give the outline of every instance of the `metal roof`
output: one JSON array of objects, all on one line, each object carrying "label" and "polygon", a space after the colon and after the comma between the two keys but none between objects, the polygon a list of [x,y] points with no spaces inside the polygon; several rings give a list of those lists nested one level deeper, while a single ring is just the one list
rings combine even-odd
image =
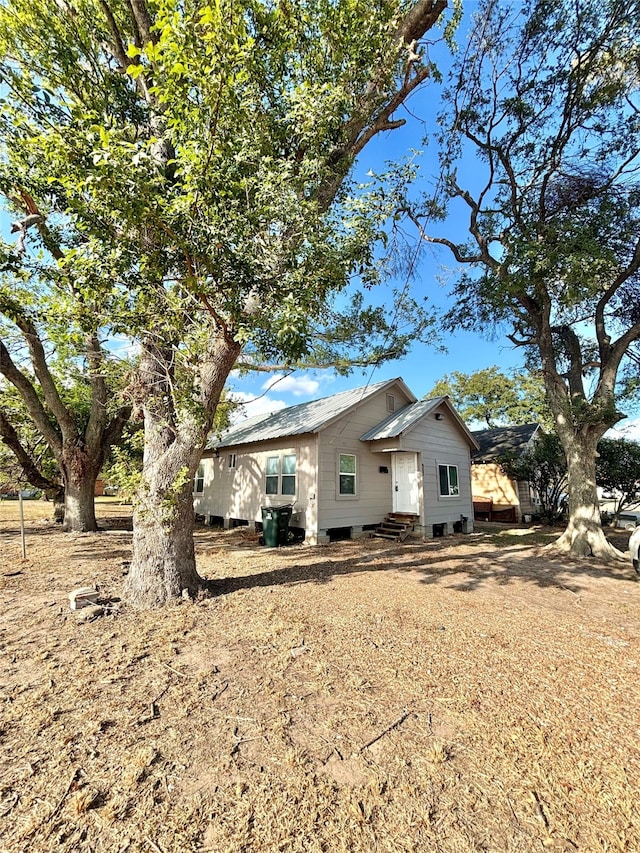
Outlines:
[{"label": "metal roof", "polygon": [[295,405],[271,414],[259,415],[244,421],[226,431],[219,439],[215,437],[208,442],[207,449],[213,449],[264,441],[308,433],[314,433],[364,400],[386,388],[398,383],[409,398],[415,400],[414,396],[402,380],[397,378],[338,393],[325,398]]},{"label": "metal roof", "polygon": [[393,413],[360,437],[361,441],[395,438],[412,427],[415,422],[443,402],[444,396],[412,403]]},{"label": "metal roof", "polygon": [[477,462],[486,462],[493,461],[509,453],[522,453],[540,428],[538,424],[532,423],[524,425],[501,427],[477,431],[473,431],[473,435],[479,445],[480,450],[472,454],[472,461]]}]

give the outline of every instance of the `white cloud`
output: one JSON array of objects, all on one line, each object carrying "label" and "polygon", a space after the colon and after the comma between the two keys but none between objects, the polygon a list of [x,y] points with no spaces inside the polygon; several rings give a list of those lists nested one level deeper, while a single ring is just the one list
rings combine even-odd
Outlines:
[{"label": "white cloud", "polygon": [[262,386],[262,390],[269,390],[275,387],[279,393],[290,393],[297,397],[308,396],[312,396],[318,391],[320,384],[317,380],[313,379],[307,375],[293,376],[295,375],[274,374],[267,379]]},{"label": "white cloud", "polygon": [[620,422],[620,425],[607,431],[606,436],[608,438],[623,438],[635,441],[640,442],[640,417],[627,421]]},{"label": "white cloud", "polygon": [[272,414],[288,406],[284,401],[275,399],[266,395],[257,397],[249,393],[237,391],[232,391],[230,397],[233,401],[241,403],[241,407],[233,411],[231,418],[232,425],[248,418],[263,414]]}]

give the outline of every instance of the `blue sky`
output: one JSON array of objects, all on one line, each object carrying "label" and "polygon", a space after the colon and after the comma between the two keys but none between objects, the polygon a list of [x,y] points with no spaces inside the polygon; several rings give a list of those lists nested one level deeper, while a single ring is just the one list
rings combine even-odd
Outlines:
[{"label": "blue sky", "polygon": [[[362,371],[356,369],[347,377],[338,376],[334,371],[297,371],[289,376],[257,374],[230,377],[230,387],[237,398],[246,401],[245,412],[247,416],[274,410],[370,383],[401,376],[418,398],[425,396],[439,379],[453,371],[469,373],[495,364],[505,371],[522,365],[523,355],[502,335],[479,329],[474,333],[461,331],[442,337],[448,352],[444,353],[435,348],[417,343],[406,358]],[[407,125],[403,128],[380,136],[366,147],[358,162],[355,175],[358,180],[367,181],[367,172],[384,173],[388,162],[408,157],[412,149],[424,152],[418,159],[421,175],[416,185],[416,192],[429,192],[439,170],[437,148],[432,140],[428,146],[423,146],[423,136],[434,131],[440,91],[439,83],[431,82],[413,96],[405,110],[398,111],[397,116],[407,118]],[[410,284],[410,294],[417,298],[427,295],[430,303],[440,310],[452,306],[448,293],[456,281],[456,261],[445,247],[424,245]],[[466,221],[453,211],[445,224],[439,226],[439,231],[454,239],[466,240]],[[378,293],[370,292],[371,298],[379,302],[389,298],[393,286],[404,287],[405,279],[392,281]],[[460,170],[462,179],[475,177],[473,163],[463,163]]]},{"label": "blue sky", "polygon": [[[418,398],[425,396],[439,379],[453,371],[468,373],[495,365],[506,371],[522,366],[523,356],[503,335],[492,335],[490,329],[473,332],[459,331],[442,339],[448,351],[444,354],[434,347],[416,344],[406,358],[362,371],[354,371],[347,377],[338,376],[334,371],[297,371],[289,376],[257,374],[231,377],[230,386],[237,398],[246,402],[244,409],[246,416],[274,410],[370,383],[401,376]],[[388,162],[404,158],[416,149],[424,152],[418,159],[422,176],[416,187],[416,192],[429,192],[439,171],[437,148],[433,139],[427,146],[423,145],[423,137],[435,131],[441,85],[433,80],[417,91],[396,117],[408,120],[405,127],[378,137],[365,148],[358,161],[355,175],[358,180],[367,181],[367,172],[384,173]],[[456,281],[456,262],[445,247],[424,246],[412,279],[410,294],[416,297],[428,296],[435,308],[446,309],[452,305],[447,293]],[[467,239],[466,222],[454,212],[439,230],[454,239]],[[430,47],[430,57],[444,71],[451,59],[448,50],[443,44]],[[463,42],[463,31],[468,25],[477,3],[467,0],[464,19],[459,30],[459,43]],[[460,167],[460,177],[474,183],[474,163],[465,162]],[[388,290],[370,294],[376,300],[386,300],[393,286],[403,287],[406,280],[390,281]]]},{"label": "blue sky", "polygon": [[344,390],[400,376],[419,399],[425,396],[439,379],[455,370],[468,373],[497,364],[504,370],[521,365],[521,358],[506,339],[489,343],[477,334],[459,332],[447,339],[448,353],[443,354],[425,345],[416,345],[406,358],[362,371],[357,369],[347,377],[338,376],[334,371],[296,371],[289,375],[281,373],[268,375],[259,373],[241,376],[232,373],[229,384],[235,398],[245,402],[245,412],[247,416],[278,409],[301,402],[326,396]]}]

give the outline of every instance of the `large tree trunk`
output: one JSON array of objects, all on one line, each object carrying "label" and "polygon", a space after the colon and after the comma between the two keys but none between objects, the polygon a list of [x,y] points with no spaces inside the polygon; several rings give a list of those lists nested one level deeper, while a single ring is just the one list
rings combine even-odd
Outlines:
[{"label": "large tree trunk", "polygon": [[193,535],[193,512],[192,483],[224,385],[241,349],[236,342],[221,335],[212,341],[209,352],[203,353],[199,368],[198,405],[177,407],[172,396],[176,356],[172,348],[148,343],[143,349],[140,366],[140,390],[144,413],[145,437],[142,484],[135,498],[133,520],[134,528],[132,561],[124,589],[125,599],[136,608],[159,607],[187,591],[191,598],[204,584],[196,569]]},{"label": "large tree trunk", "polygon": [[550,550],[578,557],[594,557],[605,560],[625,558],[614,546],[607,541],[602,529],[599,502],[596,486],[596,452],[601,430],[575,433],[571,429],[561,430],[561,439],[567,460],[568,470],[568,509],[569,515],[567,528],[559,539],[550,546]]},{"label": "large tree trunk", "polygon": [[143,493],[137,496],[133,519],[134,530],[132,563],[125,585],[125,597],[134,607],[143,608],[160,606],[188,591],[188,596],[193,597],[203,583],[196,570],[193,531],[194,524],[191,479],[172,494],[172,482],[182,479],[181,472],[185,468],[180,463],[182,454],[175,453],[175,465],[170,467],[165,464],[162,471],[156,470],[153,482]]},{"label": "large tree trunk", "polygon": [[94,491],[95,489],[96,475],[86,476],[79,480],[69,479],[65,480],[63,529],[68,532],[95,532],[98,528],[95,513]]},{"label": "large tree trunk", "polygon": [[94,532],[98,530],[95,514],[95,483],[101,466],[102,456],[98,459],[91,459],[85,450],[76,446],[65,451],[63,463],[61,467],[64,481],[64,530],[68,532]]}]

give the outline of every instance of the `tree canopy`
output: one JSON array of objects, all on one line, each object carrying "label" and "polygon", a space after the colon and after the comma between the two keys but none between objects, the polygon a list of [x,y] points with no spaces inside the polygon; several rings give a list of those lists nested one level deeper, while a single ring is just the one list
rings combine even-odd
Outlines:
[{"label": "tree canopy", "polygon": [[487,428],[510,425],[517,425],[536,422],[544,426],[550,422],[550,414],[546,402],[543,382],[539,376],[521,371],[514,371],[509,374],[504,373],[497,365],[467,374],[455,371],[442,377],[426,396],[448,395],[457,410],[465,421],[485,424]]},{"label": "tree canopy", "polygon": [[432,322],[421,301],[393,295],[382,309],[356,302],[356,310],[345,316],[334,301],[357,277],[366,289],[378,283],[385,267],[375,255],[385,240],[384,224],[397,205],[393,188],[359,188],[351,178],[353,164],[372,138],[405,124],[397,110],[435,72],[422,39],[440,18],[447,0],[407,2],[222,0],[214,3],[134,0],[11,0],[0,7],[1,81],[9,94],[2,119],[3,145],[2,182],[20,217],[20,235],[53,254],[63,241],[67,249],[57,262],[76,284],[82,302],[110,328],[138,339],[141,355],[127,392],[145,427],[144,463],[134,518],[134,555],[127,588],[130,601],[154,605],[199,585],[193,552],[191,482],[227,377],[240,358],[250,368],[308,363],[348,368],[349,361],[376,362],[403,354],[412,341],[431,338]]},{"label": "tree canopy", "polygon": [[[621,418],[617,384],[619,371],[640,338],[640,187],[640,96],[638,65],[640,38],[640,8],[637,2],[543,0],[524,6],[483,1],[466,52],[453,69],[441,121],[442,194],[425,200],[421,211],[412,217],[425,240],[447,247],[464,269],[454,290],[456,306],[449,319],[451,327],[498,328],[507,331],[513,344],[525,348],[532,367],[541,371],[554,423],[568,462],[569,525],[558,546],[580,554],[613,554],[602,537],[595,487],[595,455],[598,439]],[[440,231],[433,221],[445,207],[466,217],[469,239],[462,242]],[[476,156],[476,171],[457,169],[462,156]]]}]

